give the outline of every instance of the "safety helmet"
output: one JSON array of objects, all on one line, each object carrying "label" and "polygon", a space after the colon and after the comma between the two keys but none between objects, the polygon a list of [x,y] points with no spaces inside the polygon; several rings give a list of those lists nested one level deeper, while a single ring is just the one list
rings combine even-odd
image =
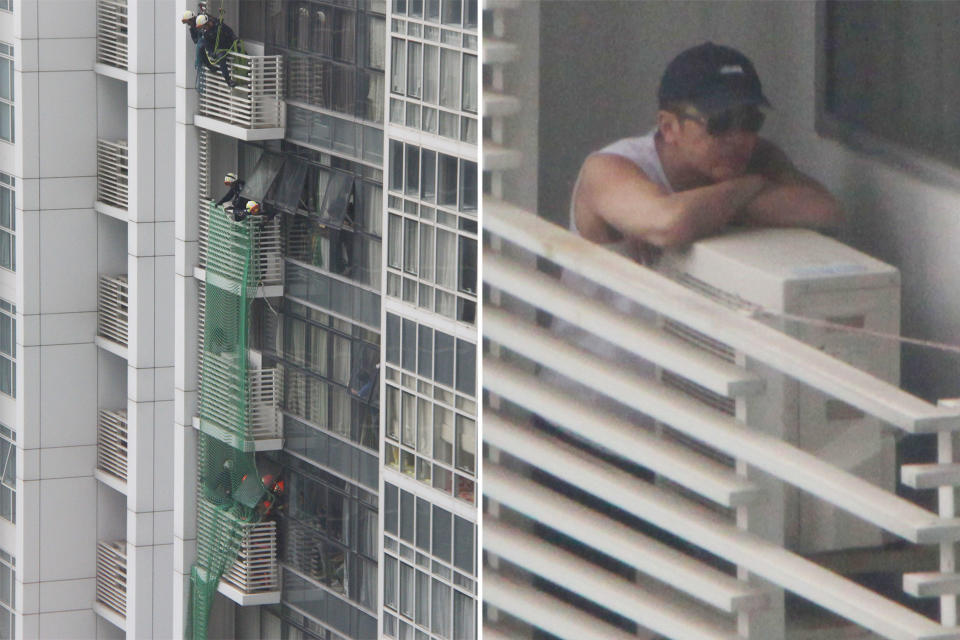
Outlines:
[{"label": "safety helmet", "polygon": [[237,174],[232,172],[228,172],[224,177],[224,184],[229,186],[233,184],[238,178]]},{"label": "safety helmet", "polygon": [[202,27],[207,24],[209,20],[208,16],[204,14],[199,14],[196,19],[196,27]]},{"label": "safety helmet", "polygon": [[248,201],[246,205],[246,209],[248,213],[252,214],[256,214],[260,212],[260,206],[258,202],[252,201]]},{"label": "safety helmet", "polygon": [[181,22],[185,23],[195,18],[196,14],[190,10],[186,10],[182,15]]}]

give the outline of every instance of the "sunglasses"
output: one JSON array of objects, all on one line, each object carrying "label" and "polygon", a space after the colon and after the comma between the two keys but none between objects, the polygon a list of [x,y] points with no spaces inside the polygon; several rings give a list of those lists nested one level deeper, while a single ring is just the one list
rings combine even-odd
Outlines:
[{"label": "sunglasses", "polygon": [[708,133],[713,136],[720,136],[735,130],[756,133],[761,129],[765,119],[765,114],[758,108],[753,106],[728,110],[707,118],[701,115],[687,112],[682,112],[675,114],[681,119],[687,119],[696,121],[704,125]]}]

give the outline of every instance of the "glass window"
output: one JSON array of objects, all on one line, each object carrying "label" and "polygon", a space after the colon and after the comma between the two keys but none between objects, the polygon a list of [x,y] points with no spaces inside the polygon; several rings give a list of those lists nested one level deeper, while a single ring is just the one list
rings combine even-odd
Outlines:
[{"label": "glass window", "polygon": [[462,76],[463,90],[462,107],[464,111],[468,111],[477,114],[478,103],[477,56],[464,54],[463,59],[463,72]]},{"label": "glass window", "polygon": [[472,294],[476,294],[477,279],[477,240],[464,236],[459,236],[459,246],[458,289],[462,292]]},{"label": "glass window", "polygon": [[449,638],[451,631],[451,587],[436,579],[432,579],[432,604],[431,608],[432,628],[433,633],[439,635],[444,638]]},{"label": "glass window", "polygon": [[436,201],[436,152],[428,149],[422,149],[421,156],[421,185],[420,198],[431,203]]},{"label": "glass window", "polygon": [[403,95],[406,82],[406,53],[405,40],[398,38],[393,38],[392,43],[391,92]]},{"label": "glass window", "polygon": [[451,49],[443,48],[440,51],[439,96],[439,104],[444,107],[456,110],[460,108],[461,79],[461,71],[460,52]]},{"label": "glass window", "polygon": [[436,229],[436,283],[450,289],[454,289],[456,285],[457,271],[457,263],[455,258],[456,244],[456,234],[442,229]]},{"label": "glass window", "polygon": [[475,529],[474,524],[467,520],[455,515],[454,522],[454,566],[470,575],[474,575],[474,535]]},{"label": "glass window", "polygon": [[404,220],[404,270],[411,274],[416,275],[418,271],[419,261],[418,250],[419,246],[418,235],[418,230],[419,224],[414,220],[408,218]]},{"label": "glass window", "polygon": [[[16,479],[16,448],[13,431],[3,425],[0,425],[0,517],[13,523],[17,522],[15,515]],[[3,625],[0,624],[0,638],[2,638]],[[0,580],[0,586],[2,586],[2,580]]]},{"label": "glass window", "polygon": [[436,330],[435,335],[434,364],[434,380],[439,383],[452,387],[454,374],[454,337]]},{"label": "glass window", "polygon": [[[831,133],[875,153],[879,143],[888,142],[888,150],[896,156],[902,156],[904,150],[923,153],[960,167],[960,147],[955,142],[960,134],[960,121],[954,116],[952,106],[960,95],[960,79],[955,72],[954,26],[960,21],[960,4],[952,2],[906,2],[898,3],[846,1],[824,2],[825,23],[821,45],[824,61],[822,108],[825,116],[818,124]],[[879,82],[881,78],[892,79],[888,82]]]},{"label": "glass window", "polygon": [[433,455],[434,459],[451,465],[453,460],[454,424],[454,416],[453,412],[439,405],[434,405],[434,422],[433,426],[434,436],[434,446]]},{"label": "glass window", "polygon": [[457,390],[471,396],[475,396],[476,370],[476,345],[464,340],[457,339],[456,344],[457,353],[456,384]]},{"label": "glass window", "polygon": [[420,190],[420,148],[412,145],[406,145],[406,151],[405,155],[406,161],[406,176],[405,193],[416,197]]},{"label": "glass window", "polygon": [[439,155],[438,178],[438,203],[442,205],[447,205],[452,207],[456,207],[458,202],[457,191],[458,169],[458,161],[456,157],[440,153]]},{"label": "glass window", "polygon": [[434,270],[435,262],[434,243],[435,241],[434,228],[427,224],[422,224],[420,228],[420,277],[424,280],[430,282],[434,282]]},{"label": "glass window", "polygon": [[439,95],[439,50],[437,46],[433,45],[425,45],[423,52],[423,101],[435,105],[438,103]]},{"label": "glass window", "polygon": [[427,378],[432,378],[432,374],[433,356],[432,352],[433,346],[433,329],[427,326],[421,325],[418,328],[418,366],[417,373]]},{"label": "glass window", "polygon": [[384,556],[384,605],[388,608],[395,610],[397,609],[397,570],[398,568],[396,559],[386,554]]},{"label": "glass window", "polygon": [[0,173],[0,267],[12,270],[16,269],[15,246],[15,177],[4,173]]},{"label": "glass window", "polygon": [[403,222],[400,216],[393,214],[389,214],[388,221],[388,266],[393,268],[402,269],[402,252]]},{"label": "glass window", "polygon": [[433,504],[432,533],[432,554],[446,562],[450,562],[452,550],[451,540],[452,532],[452,516],[450,512]]},{"label": "glass window", "polygon": [[14,142],[14,57],[14,47],[5,43],[0,43],[0,138],[9,142]]},{"label": "glass window", "polygon": [[399,366],[400,364],[400,348],[401,342],[400,325],[401,327],[400,317],[393,314],[388,313],[386,320],[386,358],[387,362]]},{"label": "glass window", "polygon": [[367,20],[368,66],[381,71],[385,69],[385,53],[386,49],[385,44],[386,33],[385,18],[372,15],[368,15]]},{"label": "glass window", "polygon": [[384,513],[384,526],[386,531],[395,535],[398,533],[398,516],[399,512],[398,497],[398,488],[391,484],[385,482]]},{"label": "glass window", "polygon": [[421,98],[422,83],[421,60],[422,48],[422,44],[415,42],[407,42],[407,95],[416,98]]},{"label": "glass window", "polygon": [[443,24],[452,25],[461,25],[462,0],[442,0],[442,20]]},{"label": "glass window", "polygon": [[390,180],[389,189],[393,191],[403,191],[404,170],[403,166],[404,154],[404,150],[403,143],[395,140],[390,139]]},{"label": "glass window", "polygon": [[414,540],[415,522],[414,518],[415,500],[413,495],[408,492],[400,490],[400,538],[405,541],[413,544]]},{"label": "glass window", "polygon": [[471,161],[461,160],[460,165],[460,210],[468,212],[476,212],[478,204],[478,187],[477,164]]},{"label": "glass window", "polygon": [[416,537],[415,546],[429,553],[430,548],[431,525],[430,520],[431,504],[425,500],[417,498],[416,503],[416,515],[417,519],[416,528]]},{"label": "glass window", "polygon": [[417,347],[416,342],[417,338],[416,333],[416,323],[412,320],[404,318],[402,322],[402,362],[401,366],[405,369],[412,372],[416,370],[416,363]]},{"label": "glass window", "polygon": [[455,590],[454,593],[454,637],[460,639],[472,639],[476,637],[475,620],[475,602],[472,597]]},{"label": "glass window", "polygon": [[0,300],[0,392],[16,398],[16,363],[15,359],[16,347],[16,307],[5,300]]},{"label": "glass window", "polygon": [[476,426],[475,421],[457,413],[456,418],[456,440],[457,444],[456,453],[456,467],[464,471],[471,473],[475,473],[476,452]]}]

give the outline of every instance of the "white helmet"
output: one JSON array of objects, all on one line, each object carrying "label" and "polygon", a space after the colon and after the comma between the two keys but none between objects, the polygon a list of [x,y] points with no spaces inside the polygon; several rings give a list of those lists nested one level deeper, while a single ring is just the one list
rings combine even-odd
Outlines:
[{"label": "white helmet", "polygon": [[195,18],[196,14],[191,10],[187,10],[182,14],[181,21],[183,24]]},{"label": "white helmet", "polygon": [[196,19],[196,26],[201,27],[206,24],[210,20],[206,14],[199,14]]}]

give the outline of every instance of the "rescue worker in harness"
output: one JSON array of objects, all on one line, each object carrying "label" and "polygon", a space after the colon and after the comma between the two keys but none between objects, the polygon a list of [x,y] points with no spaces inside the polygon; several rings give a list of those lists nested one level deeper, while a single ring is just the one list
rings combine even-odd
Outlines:
[{"label": "rescue worker in harness", "polygon": [[231,78],[226,55],[237,48],[239,40],[230,27],[221,20],[205,14],[205,8],[202,3],[199,12],[187,10],[182,14],[181,23],[189,27],[191,39],[197,46],[198,68],[201,63],[212,70],[219,70],[227,85],[232,88],[236,86],[236,81]]}]

